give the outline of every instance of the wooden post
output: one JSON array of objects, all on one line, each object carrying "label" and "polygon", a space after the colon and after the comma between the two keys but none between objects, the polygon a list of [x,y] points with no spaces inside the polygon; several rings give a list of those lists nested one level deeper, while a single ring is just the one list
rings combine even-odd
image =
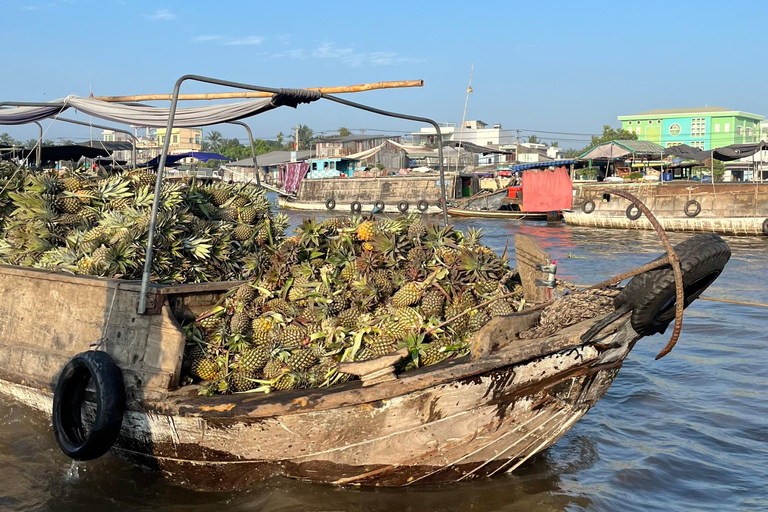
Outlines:
[{"label": "wooden post", "polygon": [[549,265],[551,262],[550,254],[544,251],[534,236],[517,234],[515,236],[515,250],[518,269],[521,279],[525,300],[530,303],[540,303],[549,300],[548,291],[546,287],[536,285],[536,279],[546,279],[547,274],[541,271],[537,270],[536,265]]}]

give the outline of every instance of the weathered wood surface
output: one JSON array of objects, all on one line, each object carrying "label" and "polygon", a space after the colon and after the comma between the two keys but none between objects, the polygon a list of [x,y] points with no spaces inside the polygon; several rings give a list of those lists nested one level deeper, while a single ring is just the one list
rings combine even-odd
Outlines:
[{"label": "weathered wood surface", "polygon": [[545,287],[536,285],[536,279],[546,279],[547,274],[536,269],[536,265],[549,265],[551,262],[551,256],[540,245],[535,237],[528,235],[516,234],[514,238],[515,240],[515,254],[517,262],[517,266],[521,279],[525,300],[531,303],[540,303],[549,300],[548,289]]},{"label": "weathered wood surface", "polygon": [[134,402],[150,396],[159,396],[178,385],[185,337],[167,306],[161,307],[158,315],[139,316],[135,313],[139,293],[119,280],[109,280],[3,266],[0,270],[0,334],[0,377],[14,382],[23,381],[49,390],[54,388],[59,373],[71,357],[96,345],[109,354],[123,370],[129,398]]}]

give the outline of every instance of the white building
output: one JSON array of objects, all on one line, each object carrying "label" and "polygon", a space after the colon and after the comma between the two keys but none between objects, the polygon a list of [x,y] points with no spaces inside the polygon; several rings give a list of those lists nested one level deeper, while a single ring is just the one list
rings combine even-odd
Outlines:
[{"label": "white building", "polygon": [[[489,128],[487,124],[479,120],[471,120],[464,123],[463,130],[461,124],[451,123],[440,123],[440,129],[444,142],[461,141],[483,146],[508,144],[514,140],[514,135],[512,131],[502,129],[502,124],[495,124]],[[414,145],[432,145],[436,143],[436,129],[432,126],[423,128],[418,132],[411,133]]]}]

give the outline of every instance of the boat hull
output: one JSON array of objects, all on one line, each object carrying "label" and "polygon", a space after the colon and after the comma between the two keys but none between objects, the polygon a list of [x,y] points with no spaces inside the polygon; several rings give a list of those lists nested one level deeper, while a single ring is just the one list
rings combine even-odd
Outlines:
[{"label": "boat hull", "polygon": [[522,212],[516,211],[492,210],[476,210],[457,208],[448,208],[448,214],[457,217],[495,218],[515,220],[528,220],[545,221],[549,218],[547,213]]},{"label": "boat hull", "polygon": [[[163,401],[148,402],[127,412],[114,453],[135,463],[158,470],[183,485],[206,490],[243,488],[258,480],[277,475],[304,480],[342,485],[406,486],[416,484],[460,481],[511,471],[558,440],[603,396],[613,381],[624,358],[638,338],[624,318],[621,328],[599,341],[615,348],[602,352],[592,345],[578,345],[577,329],[549,340],[556,352],[516,364],[505,364],[517,349],[500,350],[482,362],[453,361],[411,372],[399,380],[363,389],[358,382],[320,391],[278,393],[290,407],[282,407],[283,414],[275,414],[268,397],[253,395],[193,399],[183,392]],[[0,392],[50,415],[52,400],[50,391],[0,379]],[[194,386],[186,394],[195,394]]]}]

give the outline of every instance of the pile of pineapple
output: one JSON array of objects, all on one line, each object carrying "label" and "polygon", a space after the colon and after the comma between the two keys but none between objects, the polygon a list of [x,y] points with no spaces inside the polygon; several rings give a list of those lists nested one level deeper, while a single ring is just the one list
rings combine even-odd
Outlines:
[{"label": "pile of pineapple", "polygon": [[450,227],[424,223],[420,217],[410,216],[397,219],[331,218],[321,222],[306,220],[275,250],[258,275],[228,293],[216,307],[186,324],[187,342],[183,368],[185,382],[202,380],[201,394],[209,394],[322,387],[349,380],[351,376],[338,371],[337,363],[369,360],[407,346],[410,354],[398,370],[416,368],[468,353],[471,337],[493,317],[513,313],[522,294],[516,273],[510,271],[505,255],[501,257],[480,243],[481,232],[470,228],[465,234]]},{"label": "pile of pineapple", "polygon": [[[2,164],[0,173],[0,263],[114,278],[140,279],[143,270],[156,175],[144,170],[104,176],[84,171],[32,173],[9,164]],[[288,222],[284,215],[274,216],[263,190],[252,185],[204,184],[166,181],[162,188],[153,255],[152,280],[159,283],[181,283],[245,279],[263,264],[283,238]]]}]

